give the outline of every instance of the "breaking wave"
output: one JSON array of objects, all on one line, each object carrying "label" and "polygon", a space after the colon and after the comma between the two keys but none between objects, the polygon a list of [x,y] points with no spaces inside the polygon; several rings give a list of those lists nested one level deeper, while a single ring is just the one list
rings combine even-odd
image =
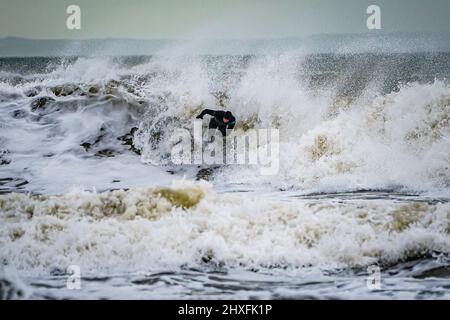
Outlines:
[{"label": "breaking wave", "polygon": [[[280,168],[277,175],[266,177],[255,173],[255,168],[229,166],[215,174],[216,181],[318,191],[377,189],[404,189],[418,191],[447,190],[450,184],[450,88],[447,81],[449,56],[385,55],[304,56],[296,54],[259,56],[181,56],[101,59],[89,58],[38,61],[33,64],[41,67],[28,72],[16,73],[21,61],[7,60],[0,75],[1,127],[1,163],[19,176],[32,160],[38,169],[42,160],[52,161],[56,170],[61,165],[82,159],[100,157],[125,156],[129,150],[136,152],[143,163],[160,163],[167,158],[173,145],[170,136],[178,128],[191,128],[197,113],[204,107],[230,110],[239,118],[234,134],[244,136],[249,128],[276,128],[280,130]],[[108,176],[101,188],[108,189],[113,177]],[[36,181],[35,173],[31,172],[23,180]],[[68,191],[70,179],[62,183]]]},{"label": "breaking wave", "polygon": [[[450,205],[448,198],[450,183],[450,54],[380,54],[304,55],[296,53],[237,56],[200,56],[168,54],[163,56],[108,58],[53,58],[0,59],[0,268],[15,270],[20,277],[67,275],[66,266],[79,265],[84,275],[177,271],[193,268],[216,271],[236,269],[265,272],[272,275],[278,272],[312,269],[329,271],[373,265],[388,266],[413,259],[424,260],[445,257],[441,276],[447,276],[450,247]],[[280,134],[279,170],[276,175],[263,176],[256,166],[228,165],[217,168],[165,164],[175,143],[169,137],[179,128],[192,129],[192,122],[202,108],[229,109],[238,118],[234,135],[243,137],[253,128],[277,128]],[[28,297],[29,291],[12,277],[2,275],[0,283],[5,289],[0,294],[13,298]],[[205,178],[211,182],[192,180]],[[427,267],[436,268],[433,261]]]}]

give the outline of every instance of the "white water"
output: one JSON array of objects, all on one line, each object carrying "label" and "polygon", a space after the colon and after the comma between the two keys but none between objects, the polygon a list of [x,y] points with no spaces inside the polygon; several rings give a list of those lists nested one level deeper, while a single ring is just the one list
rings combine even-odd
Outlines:
[{"label": "white water", "polygon": [[[293,54],[259,56],[244,63],[225,57],[206,62],[203,58],[179,55],[155,57],[134,66],[108,59],[79,58],[76,62],[53,66],[47,72],[19,75],[4,71],[0,85],[0,145],[1,153],[0,180],[4,191],[31,192],[42,196],[15,193],[0,195],[0,262],[30,283],[41,280],[49,284],[71,264],[79,265],[84,276],[125,275],[121,286],[135,276],[165,271],[177,274],[193,268],[206,271],[228,270],[231,282],[256,270],[257,279],[279,275],[287,283],[306,271],[305,280],[332,281],[333,287],[325,287],[322,296],[333,296],[341,278],[338,274],[328,278],[322,272],[363,268],[376,263],[386,267],[412,259],[435,259],[450,253],[450,207],[448,201],[450,178],[450,88],[444,79],[423,83],[413,81],[385,94],[378,89],[385,79],[370,79],[359,94],[343,94],[340,81],[321,86],[310,86],[302,75],[308,73],[306,58]],[[210,184],[203,182],[194,183],[195,168],[178,168],[148,165],[165,156],[172,146],[168,138],[177,127],[189,128],[196,114],[204,107],[221,108],[214,93],[226,90],[226,105],[238,118],[237,135],[245,135],[245,126],[259,128],[276,127],[281,131],[280,170],[276,176],[260,176],[258,168],[230,166],[216,171]],[[353,192],[359,190],[388,190],[376,200],[367,192],[357,199],[345,196],[318,198],[297,196],[314,192]],[[289,288],[284,283],[278,290],[254,291],[264,297],[295,297],[299,287]],[[156,295],[172,297],[195,295],[191,287],[179,291],[169,285],[158,288]],[[127,134],[133,126],[139,128],[132,144],[143,152],[140,157],[116,139]],[[348,297],[357,297],[365,288],[358,276],[350,275],[346,285],[355,289]],[[434,283],[413,284],[395,297],[414,297],[413,290],[430,290]],[[42,108],[32,109],[31,104],[41,97],[53,98]],[[54,87],[79,88],[66,96],[55,94]],[[419,270],[448,265],[434,260]],[[442,279],[436,294],[449,294]],[[154,134],[163,136],[162,143],[151,143]],[[106,294],[101,283],[95,297]],[[37,96],[26,97],[31,89],[37,89]],[[412,193],[420,194],[409,199],[401,197]],[[131,190],[94,192],[122,188]],[[400,286],[401,281],[393,279],[393,286]],[[129,297],[137,292],[130,286]],[[48,292],[52,296],[60,297],[59,292]],[[205,297],[212,293],[203,287]],[[251,297],[237,293],[234,297]],[[173,183],[171,189],[160,189]],[[278,192],[279,187],[291,192]]]},{"label": "white water", "polygon": [[[175,269],[181,266],[198,267],[205,255],[215,264],[228,267],[261,268],[282,266],[290,269],[305,266],[320,266],[328,269],[369,265],[376,262],[393,263],[431,251],[446,252],[450,251],[450,239],[448,235],[450,204],[406,203],[382,200],[350,201],[339,203],[332,201],[284,200],[266,199],[262,196],[235,194],[216,194],[207,183],[184,183],[172,186],[173,196],[150,189],[137,189],[96,194],[83,192],[73,192],[63,196],[33,197],[17,194],[2,197],[0,204],[3,213],[1,235],[3,249],[0,258],[28,273],[46,274],[51,269],[62,265],[79,264],[85,273],[98,272],[104,273],[162,269]],[[183,209],[178,202],[184,197],[194,206]]]}]

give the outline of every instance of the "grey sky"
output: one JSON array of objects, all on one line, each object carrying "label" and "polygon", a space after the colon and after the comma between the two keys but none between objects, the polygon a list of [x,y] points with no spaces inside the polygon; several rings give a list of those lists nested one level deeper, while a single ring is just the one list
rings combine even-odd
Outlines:
[{"label": "grey sky", "polygon": [[[156,39],[191,38],[273,38],[294,37],[322,33],[355,33],[366,32],[366,7],[371,4],[378,4],[382,11],[382,26],[384,32],[450,32],[450,0],[277,0],[94,0],[0,0],[0,37],[10,36],[45,39],[66,38],[70,39],[91,38],[135,38]],[[69,4],[78,4],[82,11],[82,30],[67,30],[65,24],[67,16],[66,9]]]}]

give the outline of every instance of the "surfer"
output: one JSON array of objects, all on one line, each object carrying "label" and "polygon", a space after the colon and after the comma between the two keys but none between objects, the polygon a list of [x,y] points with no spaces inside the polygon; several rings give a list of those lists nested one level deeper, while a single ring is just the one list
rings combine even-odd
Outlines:
[{"label": "surfer", "polygon": [[203,119],[204,115],[208,115],[212,116],[212,117],[209,123],[209,129],[219,129],[223,136],[226,136],[228,128],[230,130],[234,129],[235,123],[236,123],[236,119],[230,111],[213,110],[205,109],[195,118],[199,119]]}]

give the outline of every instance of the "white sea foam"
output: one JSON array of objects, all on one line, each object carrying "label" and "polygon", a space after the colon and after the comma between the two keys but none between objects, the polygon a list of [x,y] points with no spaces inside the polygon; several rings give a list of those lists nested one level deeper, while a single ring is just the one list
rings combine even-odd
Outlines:
[{"label": "white sea foam", "polygon": [[58,196],[30,196],[21,194],[0,195],[1,225],[0,229],[1,259],[4,264],[27,274],[44,275],[56,270],[65,269],[69,265],[79,265],[85,273],[114,273],[178,268],[182,266],[195,267],[206,265],[263,269],[277,267],[292,269],[307,266],[328,268],[363,266],[375,263],[392,263],[434,252],[450,252],[450,204],[428,204],[420,202],[372,201],[350,201],[342,203],[330,201],[296,200],[285,201],[243,194],[218,194],[205,182],[195,184],[184,181],[167,188],[139,189],[113,191],[100,194],[80,191]]},{"label": "white sea foam", "polygon": [[[298,110],[290,116],[284,115],[279,127],[282,139],[280,155],[281,174],[268,180],[274,185],[279,185],[326,190],[393,188],[402,187],[413,190],[448,189],[450,181],[450,126],[449,122],[450,106],[450,90],[442,81],[427,85],[415,84],[403,87],[398,92],[369,99],[363,99],[340,106],[333,105],[330,100],[327,105],[320,101],[314,102],[304,99],[292,104],[292,109]],[[266,178],[255,175],[251,170],[250,174],[225,172],[222,178],[247,183],[255,179],[260,182],[267,182]],[[266,117],[266,123],[280,113],[280,108],[273,112],[268,109],[255,112]],[[311,115],[306,111],[314,108],[315,112]],[[249,104],[249,109],[258,103]]]},{"label": "white sea foam", "polygon": [[[211,101],[211,91],[217,83],[224,82],[229,98],[226,107],[239,117],[235,134],[244,135],[246,127],[277,127],[281,133],[280,174],[274,177],[264,177],[247,168],[227,168],[217,180],[238,183],[254,184],[267,183],[277,187],[290,187],[322,191],[350,189],[404,188],[419,191],[448,189],[450,182],[450,126],[448,121],[450,112],[450,89],[447,83],[437,80],[428,84],[411,83],[400,86],[397,92],[381,94],[375,90],[377,79],[368,84],[366,91],[357,96],[343,95],[335,88],[324,90],[312,90],[298,79],[298,70],[304,68],[302,60],[296,55],[268,56],[256,59],[232,82],[205,76],[205,66],[198,63],[186,63],[191,67],[187,73],[182,72],[173,74],[173,78],[157,79],[149,85],[152,92],[167,90],[171,95],[164,102],[164,107],[147,114],[142,123],[134,144],[143,150],[142,160],[153,163],[169,151],[172,146],[169,137],[174,128],[181,126],[188,127],[201,107],[214,105],[215,101]],[[162,64],[163,74],[172,74],[174,66],[178,66],[182,62],[170,60]],[[150,142],[155,132],[162,132],[164,140],[156,146]],[[177,123],[165,122],[170,117],[176,117]]]}]

